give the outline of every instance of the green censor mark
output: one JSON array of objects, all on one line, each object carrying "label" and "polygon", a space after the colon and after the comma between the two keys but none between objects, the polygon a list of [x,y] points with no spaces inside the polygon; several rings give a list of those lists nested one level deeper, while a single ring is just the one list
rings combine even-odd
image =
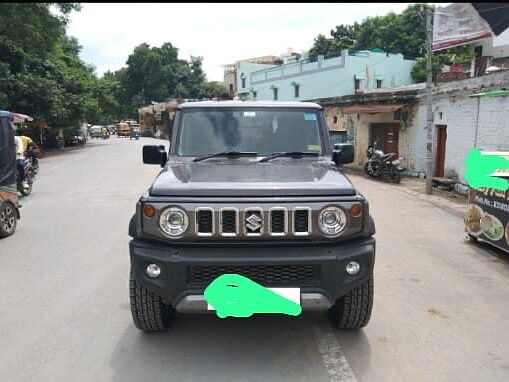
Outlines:
[{"label": "green censor mark", "polygon": [[205,299],[216,311],[218,318],[233,317],[249,317],[256,313],[280,313],[295,316],[301,315],[302,309],[300,305],[268,289],[246,277],[236,274],[223,274],[210,283],[205,290],[204,295]]},{"label": "green censor mark", "polygon": [[497,170],[502,170],[509,169],[509,160],[501,156],[495,155],[483,155],[480,150],[472,149],[469,153],[465,160],[466,169],[466,173],[465,177],[469,186],[475,189],[485,187],[503,191],[507,190],[509,187],[509,181],[498,177],[488,176]]}]

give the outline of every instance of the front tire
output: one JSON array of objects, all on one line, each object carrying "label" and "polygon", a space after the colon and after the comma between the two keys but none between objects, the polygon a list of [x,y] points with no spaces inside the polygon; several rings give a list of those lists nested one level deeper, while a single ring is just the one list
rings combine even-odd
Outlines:
[{"label": "front tire", "polygon": [[391,177],[393,183],[398,183],[398,185],[401,181],[401,174],[399,170],[395,167],[393,167]]},{"label": "front tire", "polygon": [[32,188],[32,182],[28,181],[27,180],[28,186],[27,188],[23,187],[23,185],[20,185],[19,188],[20,193],[24,196],[27,196],[31,194]]},{"label": "front tire", "polygon": [[172,307],[163,303],[161,297],[155,294],[137,283],[134,279],[131,272],[130,279],[130,297],[131,311],[134,323],[137,328],[146,332],[156,332],[166,330],[170,325],[174,315],[174,312]]},{"label": "front tire", "polygon": [[341,298],[337,300],[334,306],[329,311],[330,318],[333,325],[341,329],[358,329],[366,326],[370,320],[373,304],[374,292],[373,277],[370,278]]},{"label": "front tire", "polygon": [[17,213],[15,207],[10,203],[4,203],[0,208],[0,238],[6,237],[11,235],[15,232],[17,225]]}]

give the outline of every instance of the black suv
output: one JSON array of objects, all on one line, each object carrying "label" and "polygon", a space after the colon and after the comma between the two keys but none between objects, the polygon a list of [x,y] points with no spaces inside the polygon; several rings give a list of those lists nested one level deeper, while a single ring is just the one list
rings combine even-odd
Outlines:
[{"label": "black suv", "polygon": [[210,307],[204,297],[204,289],[222,274],[236,274],[244,276],[267,288],[299,288],[301,310],[328,310],[334,325],[340,328],[361,328],[369,322],[373,303],[373,272],[375,256],[374,222],[369,213],[368,203],[340,170],[341,164],[353,162],[353,147],[347,143],[332,146],[321,106],[315,103],[285,102],[204,101],[180,104],[176,113],[169,154],[162,145],[143,146],[143,163],[161,165],[163,169],[148,190],[139,200],[129,226],[131,270],[130,277],[130,295],[133,320],[138,328],[145,331],[158,331],[166,329],[176,313],[207,312]]}]

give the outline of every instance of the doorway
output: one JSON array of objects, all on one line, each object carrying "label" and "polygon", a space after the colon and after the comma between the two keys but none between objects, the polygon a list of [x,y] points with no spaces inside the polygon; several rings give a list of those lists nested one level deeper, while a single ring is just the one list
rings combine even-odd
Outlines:
[{"label": "doorway", "polygon": [[435,167],[434,176],[439,177],[444,177],[445,169],[446,140],[447,138],[447,125],[436,125],[436,129],[437,133],[436,137],[436,146]]},{"label": "doorway", "polygon": [[399,123],[372,123],[370,126],[370,145],[373,145],[374,142],[378,140],[377,149],[380,149],[387,153],[393,152],[399,155]]}]

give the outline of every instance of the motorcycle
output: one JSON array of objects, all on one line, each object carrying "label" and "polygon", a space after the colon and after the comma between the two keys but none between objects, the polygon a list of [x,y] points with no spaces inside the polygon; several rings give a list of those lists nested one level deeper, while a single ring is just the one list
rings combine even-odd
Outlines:
[{"label": "motorcycle", "polygon": [[402,158],[395,153],[389,153],[385,154],[382,150],[376,148],[378,141],[377,139],[373,145],[368,146],[366,153],[368,159],[365,163],[364,167],[365,173],[371,177],[381,177],[385,175],[389,176],[393,183],[400,183],[401,179],[401,173],[406,169],[400,166],[400,162]]},{"label": "motorcycle", "polygon": [[30,148],[27,152],[26,156],[27,156],[28,161],[29,160],[33,170],[34,175],[38,173],[39,169],[39,162],[38,158],[41,156],[39,148]]},{"label": "motorcycle", "polygon": [[24,167],[24,171],[25,177],[27,181],[27,185],[24,187],[19,176],[17,178],[17,189],[23,196],[27,196],[31,193],[35,175],[34,170],[32,164],[32,158],[28,157],[25,161]]}]

